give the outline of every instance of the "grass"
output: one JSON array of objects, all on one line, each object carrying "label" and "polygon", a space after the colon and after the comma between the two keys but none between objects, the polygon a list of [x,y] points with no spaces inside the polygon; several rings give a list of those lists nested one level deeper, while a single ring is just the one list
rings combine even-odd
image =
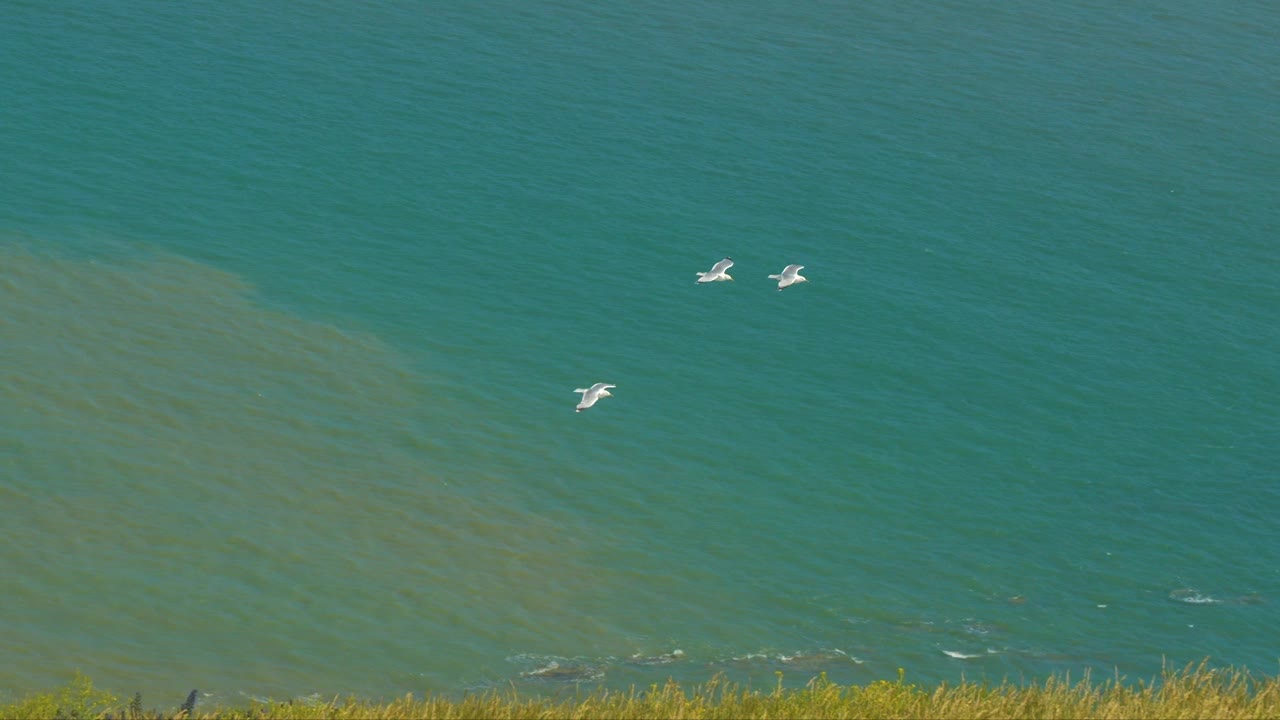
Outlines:
[{"label": "grass", "polygon": [[569,700],[521,696],[513,689],[451,699],[409,696],[386,703],[365,702],[352,698],[314,704],[274,703],[235,708],[197,708],[194,690],[180,706],[147,710],[136,693],[128,702],[95,688],[89,679],[78,674],[69,685],[54,692],[33,695],[15,704],[0,706],[0,718],[46,720],[129,720],[214,718],[268,720],[327,718],[357,720],[417,718],[461,719],[638,718],[940,718],[1280,718],[1280,677],[1256,677],[1236,669],[1212,669],[1205,664],[1166,671],[1157,679],[1129,684],[1119,677],[1095,683],[1088,675],[1077,681],[1056,677],[1028,685],[957,683],[928,688],[906,683],[901,669],[897,681],[876,681],[864,686],[835,684],[821,675],[800,689],[784,689],[780,672],[777,686],[769,691],[753,690],[718,679],[688,689],[675,682],[622,692],[601,689]]}]

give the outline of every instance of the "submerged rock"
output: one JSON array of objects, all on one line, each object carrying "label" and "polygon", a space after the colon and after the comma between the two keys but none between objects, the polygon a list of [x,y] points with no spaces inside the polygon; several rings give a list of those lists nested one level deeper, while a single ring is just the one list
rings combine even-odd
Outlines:
[{"label": "submerged rock", "polygon": [[861,664],[862,661],[857,659],[838,649],[822,649],[810,652],[798,652],[792,655],[778,655],[778,659],[785,665],[808,669],[820,669],[834,664],[849,663]]},{"label": "submerged rock", "polygon": [[782,653],[768,654],[763,652],[746,654],[707,664],[712,667],[719,666],[750,670],[755,668],[790,669],[807,672],[820,671],[847,664],[860,665],[864,661],[838,649],[819,649],[811,651],[799,651],[789,654]]},{"label": "submerged rock", "polygon": [[676,649],[671,652],[654,656],[645,656],[639,653],[633,655],[628,658],[628,662],[635,665],[649,666],[670,664],[682,660],[684,656],[684,652],[680,649]]},{"label": "submerged rock", "polygon": [[604,670],[597,666],[585,663],[581,664],[562,665],[556,661],[551,661],[548,665],[526,672],[521,672],[519,676],[523,678],[565,682],[581,682],[595,680],[604,677]]},{"label": "submerged rock", "polygon": [[1221,598],[1204,593],[1192,588],[1181,588],[1169,592],[1169,599],[1179,602],[1198,605],[1207,604],[1252,605],[1265,604],[1265,599],[1256,592],[1241,596]]}]

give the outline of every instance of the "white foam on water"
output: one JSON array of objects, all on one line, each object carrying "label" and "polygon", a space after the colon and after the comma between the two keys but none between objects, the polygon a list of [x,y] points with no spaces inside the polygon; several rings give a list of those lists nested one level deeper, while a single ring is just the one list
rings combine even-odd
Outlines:
[{"label": "white foam on water", "polygon": [[1172,591],[1168,596],[1174,601],[1190,604],[1219,604],[1223,601],[1190,588],[1185,588]]}]

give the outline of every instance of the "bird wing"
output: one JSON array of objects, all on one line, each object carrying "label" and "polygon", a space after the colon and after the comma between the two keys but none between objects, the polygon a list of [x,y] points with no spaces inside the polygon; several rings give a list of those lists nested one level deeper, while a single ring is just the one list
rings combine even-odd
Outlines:
[{"label": "bird wing", "polygon": [[722,273],[734,265],[734,263],[731,258],[726,258],[716,263],[712,268],[710,272],[713,274],[717,274]]},{"label": "bird wing", "polygon": [[800,265],[788,265],[783,271],[782,276],[790,278],[794,278],[804,266]]},{"label": "bird wing", "polygon": [[602,383],[596,383],[591,387],[590,392],[597,393],[605,389],[611,388],[615,388],[617,385]]}]

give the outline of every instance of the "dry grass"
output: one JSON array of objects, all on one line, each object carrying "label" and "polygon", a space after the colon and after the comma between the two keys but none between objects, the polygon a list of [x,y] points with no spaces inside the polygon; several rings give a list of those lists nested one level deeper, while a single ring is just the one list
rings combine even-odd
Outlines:
[{"label": "dry grass", "polygon": [[1120,678],[1100,682],[1051,678],[1039,684],[1017,685],[946,684],[930,689],[906,683],[900,670],[898,681],[877,681],[864,686],[840,686],[819,675],[802,689],[783,689],[781,682],[771,691],[750,690],[718,678],[690,689],[673,682],[624,692],[601,690],[570,700],[524,697],[512,690],[467,696],[461,700],[410,696],[388,703],[373,703],[350,699],[317,704],[278,703],[238,708],[192,708],[190,704],[166,711],[144,710],[139,696],[127,703],[94,688],[88,679],[78,675],[69,686],[0,708],[0,718],[43,720],[53,718],[143,720],[151,718],[215,718],[269,720],[302,719],[396,720],[409,718],[470,719],[614,718],[966,718],[1280,718],[1280,678],[1259,678],[1235,669],[1212,669],[1203,664],[1165,673],[1153,682],[1124,683]]}]

